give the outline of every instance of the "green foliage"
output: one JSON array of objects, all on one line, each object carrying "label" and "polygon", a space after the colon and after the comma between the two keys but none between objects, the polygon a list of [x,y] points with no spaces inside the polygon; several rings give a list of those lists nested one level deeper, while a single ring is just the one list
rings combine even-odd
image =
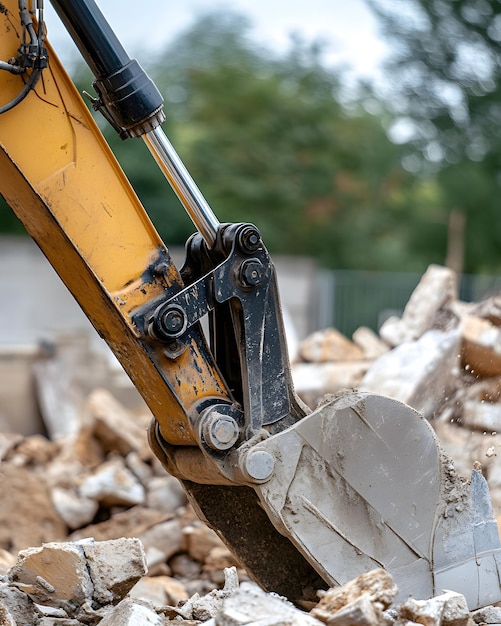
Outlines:
[{"label": "green foliage", "polygon": [[21,234],[25,234],[25,230],[23,224],[21,223],[5,201],[1,195],[0,198],[0,233]]},{"label": "green foliage", "polygon": [[393,79],[392,89],[397,112],[404,112],[415,121],[415,141],[431,161],[454,163],[465,157],[474,161],[481,161],[487,153],[496,147],[501,137],[499,122],[501,114],[501,108],[499,95],[501,26],[501,4],[496,0],[403,0],[397,3],[389,3],[384,0],[366,0],[380,18],[387,37],[395,44],[390,62],[390,75]]},{"label": "green foliage", "polygon": [[414,178],[400,166],[400,149],[388,142],[383,125],[384,117],[369,114],[361,106],[343,107],[341,103],[342,74],[326,69],[322,62],[322,49],[315,44],[307,46],[296,40],[284,57],[278,58],[251,45],[247,37],[247,22],[239,16],[215,12],[204,17],[165,52],[160,63],[152,71],[166,98],[173,141],[221,221],[252,221],[260,228],[269,248],[274,252],[314,255],[325,265],[333,267],[374,267],[391,269],[397,261],[401,267],[423,267],[422,259],[407,255],[405,243],[395,245],[396,234],[400,242],[409,235],[405,220],[400,221],[400,233],[393,232],[392,214],[407,211],[412,200]]},{"label": "green foliage", "polygon": [[[448,222],[441,191],[433,180],[423,180],[401,167],[402,149],[389,141],[386,132],[390,119],[382,104],[375,115],[364,108],[364,97],[346,107],[342,98],[343,74],[324,65],[322,46],[292,41],[286,54],[279,56],[256,46],[248,37],[249,25],[245,17],[229,12],[215,12],[202,17],[146,67],[164,94],[167,122],[163,127],[220,220],[232,222],[249,221],[258,225],[271,252],[312,255],[325,267],[423,271],[430,262],[444,262]],[[182,245],[194,228],[141,140],[122,141],[100,120],[104,133],[161,235],[169,245]],[[80,90],[90,90],[91,77],[80,67],[73,77]]]},{"label": "green foliage", "polygon": [[437,172],[436,179],[441,191],[442,208],[447,215],[457,211],[464,216],[466,226],[463,236],[464,253],[463,268],[466,272],[501,272],[500,231],[495,227],[500,183],[501,115],[501,4],[496,0],[404,0],[396,4],[378,0],[367,0],[380,17],[386,34],[396,44],[389,65],[390,74],[393,78],[391,93],[394,112],[400,119],[400,129],[405,128],[410,135],[409,151],[416,150],[423,156],[422,167]]}]

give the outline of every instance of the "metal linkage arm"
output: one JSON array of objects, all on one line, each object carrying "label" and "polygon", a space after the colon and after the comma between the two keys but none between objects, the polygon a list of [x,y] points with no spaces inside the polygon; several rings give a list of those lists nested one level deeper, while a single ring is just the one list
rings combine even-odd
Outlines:
[{"label": "metal linkage arm", "polygon": [[[150,303],[136,314],[134,321],[152,340],[164,342],[166,348],[174,359],[185,351],[187,331],[209,312],[213,315],[211,345],[218,364],[243,410],[243,429],[238,438],[239,444],[258,435],[264,426],[269,426],[285,419],[294,421],[305,415],[296,404],[291,380],[274,268],[257,229],[251,224],[224,225],[218,233],[217,244],[212,250],[205,246],[198,235],[190,243],[187,265],[183,269],[183,277],[190,276],[189,284],[180,292],[167,298],[160,298]],[[232,352],[240,357],[238,364],[229,356]],[[217,265],[207,270],[211,256]],[[219,323],[222,315],[224,324]]]}]

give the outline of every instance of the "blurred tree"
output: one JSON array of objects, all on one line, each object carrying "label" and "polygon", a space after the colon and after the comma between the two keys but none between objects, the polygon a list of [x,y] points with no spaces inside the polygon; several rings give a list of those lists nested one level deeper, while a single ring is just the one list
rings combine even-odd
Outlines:
[{"label": "blurred tree", "polygon": [[[443,262],[446,252],[447,216],[441,208],[442,197],[432,181],[423,180],[401,167],[402,148],[389,141],[385,129],[389,119],[382,105],[372,114],[363,106],[368,97],[343,104],[343,73],[325,67],[322,46],[293,40],[287,53],[279,57],[255,45],[249,38],[249,22],[236,13],[219,11],[203,16],[155,59],[150,59],[147,68],[165,96],[167,120],[165,130],[221,221],[252,221],[260,228],[271,252],[312,255],[327,267],[423,271],[430,262]],[[101,122],[105,135],[162,236],[169,245],[182,244],[194,229],[141,140],[120,141],[114,131]],[[73,76],[80,90],[89,89],[90,75],[80,68]]]},{"label": "blurred tree", "polygon": [[252,221],[260,228],[269,248],[274,252],[311,254],[330,267],[374,267],[390,269],[396,265],[422,269],[422,260],[407,253],[405,241],[413,230],[401,219],[399,244],[392,229],[392,211],[400,211],[412,201],[414,178],[400,166],[401,149],[388,141],[383,125],[384,114],[369,114],[360,104],[342,105],[342,73],[326,68],[322,61],[322,49],[318,44],[306,45],[298,40],[292,41],[289,52],[280,58],[253,45],[248,38],[248,22],[241,16],[226,12],[215,12],[205,16],[170,46],[152,72],[166,98],[173,142],[221,221]]},{"label": "blurred tree", "polygon": [[[453,254],[455,269],[471,272],[501,272],[501,229],[491,227],[497,216],[497,203],[501,181],[500,147],[501,142],[501,4],[496,0],[400,0],[396,2],[385,0],[367,0],[381,20],[385,34],[394,45],[394,52],[388,64],[390,102],[397,119],[390,130],[390,136],[401,142],[409,141],[410,150],[404,161],[410,170],[437,171],[436,179],[442,194],[443,209],[449,216],[449,248],[464,249],[464,259],[460,260],[457,254]],[[411,149],[417,149],[423,158],[419,160]]]}]

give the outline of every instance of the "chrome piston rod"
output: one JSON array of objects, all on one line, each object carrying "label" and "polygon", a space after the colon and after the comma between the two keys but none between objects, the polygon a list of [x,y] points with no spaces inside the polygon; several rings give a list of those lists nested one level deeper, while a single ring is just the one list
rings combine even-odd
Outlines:
[{"label": "chrome piston rod", "polygon": [[150,151],[196,227],[208,245],[212,247],[215,242],[218,228],[220,223],[200,191],[167,137],[159,125],[142,136]]},{"label": "chrome piston rod", "polygon": [[142,136],[160,168],[166,177],[198,230],[211,247],[215,243],[219,222],[159,125],[163,120],[163,99],[159,91],[137,62],[132,60],[118,39],[94,0],[51,0],[54,7],[96,78],[94,85],[99,96],[96,103],[118,132],[123,131],[130,136]]}]

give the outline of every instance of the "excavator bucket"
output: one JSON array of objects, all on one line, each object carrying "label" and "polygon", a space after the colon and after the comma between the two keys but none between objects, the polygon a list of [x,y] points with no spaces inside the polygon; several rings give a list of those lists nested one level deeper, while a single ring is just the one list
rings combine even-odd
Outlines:
[{"label": "excavator bucket", "polygon": [[348,393],[322,406],[287,430],[272,436],[253,448],[253,452],[273,460],[274,466],[269,478],[255,487],[263,507],[277,529],[290,538],[297,548],[330,585],[343,584],[362,573],[382,567],[393,575],[402,600],[409,596],[426,599],[447,589],[464,594],[471,609],[501,601],[500,573],[501,548],[496,521],[493,517],[486,480],[475,470],[469,482],[457,477],[451,460],[441,448],[429,423],[410,407],[391,399],[366,393]]},{"label": "excavator bucket", "polygon": [[[362,392],[348,392],[329,401],[291,426],[266,438],[251,447],[241,461],[254,475],[253,485],[200,484],[196,481],[184,480],[185,487],[198,513],[220,536],[237,555],[252,577],[266,589],[286,596],[295,602],[315,599],[318,588],[341,585],[370,570],[382,567],[392,575],[399,590],[398,602],[408,598],[427,599],[448,589],[463,594],[471,610],[501,601],[501,546],[486,481],[479,472],[473,471],[470,481],[458,477],[452,461],[442,449],[428,421],[412,408],[390,398]],[[172,467],[158,438],[151,437],[154,450],[170,472]]]}]

